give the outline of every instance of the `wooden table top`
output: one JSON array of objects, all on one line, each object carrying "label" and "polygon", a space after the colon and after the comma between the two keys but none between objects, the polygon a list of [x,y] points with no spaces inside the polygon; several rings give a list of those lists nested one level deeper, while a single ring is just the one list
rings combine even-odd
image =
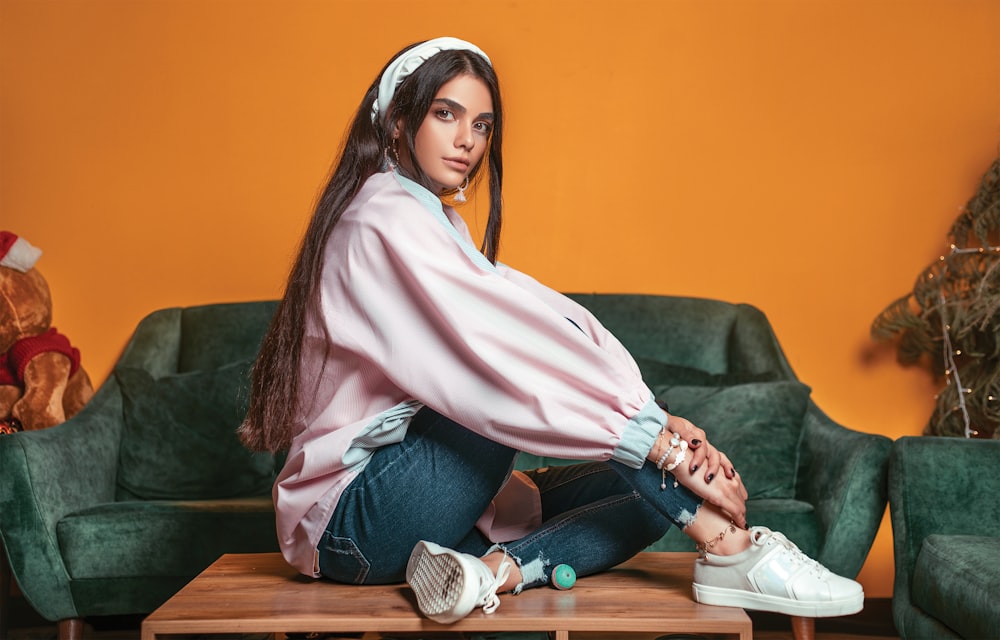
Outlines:
[{"label": "wooden table top", "polygon": [[579,579],[573,589],[564,591],[544,587],[527,590],[518,595],[501,595],[501,605],[494,614],[485,614],[478,608],[461,621],[446,626],[421,616],[412,592],[407,585],[354,586],[307,578],[288,565],[279,554],[226,554],[143,621],[142,639],[149,640],[171,634],[320,632],[426,632],[553,631],[560,640],[568,640],[570,632],[613,631],[617,633],[639,632],[678,633],[715,633],[748,640],[752,637],[752,622],[742,609],[697,604],[690,595],[695,553],[646,552],[609,571]]}]

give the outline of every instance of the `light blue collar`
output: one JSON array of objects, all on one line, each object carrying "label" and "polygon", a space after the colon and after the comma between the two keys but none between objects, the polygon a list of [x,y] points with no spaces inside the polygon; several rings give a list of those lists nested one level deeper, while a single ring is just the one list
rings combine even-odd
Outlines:
[{"label": "light blue collar", "polygon": [[496,268],[480,251],[458,232],[445,213],[440,198],[421,185],[396,171],[392,171],[400,185],[423,205],[457,242],[463,251],[478,267],[488,271],[496,272]]}]

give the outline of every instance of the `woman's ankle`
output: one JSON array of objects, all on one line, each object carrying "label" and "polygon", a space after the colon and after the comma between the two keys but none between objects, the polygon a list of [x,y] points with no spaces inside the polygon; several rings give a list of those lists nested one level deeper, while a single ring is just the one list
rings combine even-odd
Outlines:
[{"label": "woman's ankle", "polygon": [[481,558],[482,561],[490,568],[494,575],[498,575],[501,565],[505,563],[511,566],[510,574],[503,584],[498,588],[498,592],[502,593],[514,590],[523,580],[520,569],[514,559],[507,555],[502,551],[496,551]]},{"label": "woman's ankle", "polygon": [[707,540],[701,541],[696,541],[698,550],[715,555],[727,556],[736,554],[744,551],[751,546],[749,532],[731,523],[716,536]]},{"label": "woman's ankle", "polygon": [[733,555],[741,552],[750,547],[750,540],[749,531],[737,526],[722,512],[712,505],[703,504],[699,510],[694,522],[685,527],[684,533],[694,541],[699,551],[716,555]]}]

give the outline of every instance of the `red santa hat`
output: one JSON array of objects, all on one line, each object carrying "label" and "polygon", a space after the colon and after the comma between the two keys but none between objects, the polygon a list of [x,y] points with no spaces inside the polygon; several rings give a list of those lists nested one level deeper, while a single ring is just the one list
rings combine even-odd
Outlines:
[{"label": "red santa hat", "polygon": [[0,231],[0,266],[14,269],[23,272],[30,271],[43,252],[16,235],[7,231]]}]

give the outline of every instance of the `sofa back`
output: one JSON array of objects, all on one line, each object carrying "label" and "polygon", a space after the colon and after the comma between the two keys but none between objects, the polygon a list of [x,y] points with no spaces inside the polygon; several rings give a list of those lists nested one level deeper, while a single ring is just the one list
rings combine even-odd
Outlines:
[{"label": "sofa back", "polygon": [[755,374],[773,372],[786,379],[795,378],[765,315],[753,306],[703,298],[628,294],[592,294],[570,293],[570,297],[590,310],[622,343],[637,360],[648,359],[701,370],[712,374],[735,373]]},{"label": "sofa back", "polygon": [[144,369],[156,377],[171,374],[218,368],[234,362],[253,360],[276,308],[277,301],[263,301],[215,304],[180,308],[170,308],[158,310],[145,317],[138,325],[116,366]]},{"label": "sofa back", "polygon": [[[708,299],[654,295],[570,293],[569,297],[586,307],[613,333],[636,358],[647,358],[698,369],[711,373],[755,373],[780,371],[787,377],[794,378],[765,315],[752,306]],[[278,302],[270,300],[164,309],[154,312],[140,322],[118,365],[143,368],[156,375],[217,368],[236,361],[253,360]]]},{"label": "sofa back", "polygon": [[118,500],[151,499],[184,500],[215,499],[267,495],[283,457],[246,451],[235,433],[247,410],[250,370],[277,304],[273,300],[166,309],[154,312],[141,321],[114,369],[114,382],[121,397],[122,423],[116,493]]},{"label": "sofa back", "polygon": [[277,305],[276,300],[255,302],[209,305],[184,309],[180,318],[180,333],[178,371],[182,372],[216,368],[235,361],[254,359]]}]

